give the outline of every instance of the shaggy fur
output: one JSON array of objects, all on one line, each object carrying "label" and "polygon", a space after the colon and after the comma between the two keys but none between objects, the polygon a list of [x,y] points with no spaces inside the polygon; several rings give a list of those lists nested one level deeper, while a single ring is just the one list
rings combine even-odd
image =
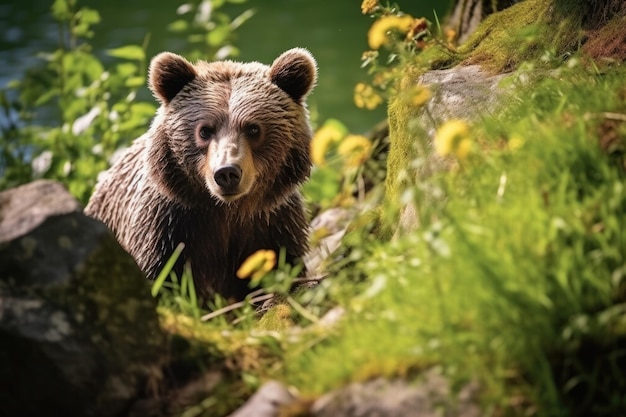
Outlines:
[{"label": "shaggy fur", "polygon": [[192,64],[176,54],[162,53],[152,60],[149,75],[150,88],[161,105],[148,132],[136,140],[99,183],[85,210],[86,214],[105,222],[151,280],[156,277],[179,243],[185,243],[185,248],[175,268],[180,277],[185,262],[190,265],[197,290],[203,297],[217,293],[227,298],[242,299],[249,292],[248,281],[236,278],[236,271],[246,258],[259,249],[286,250],[288,263],[297,262],[307,251],[308,227],[299,187],[309,176],[311,166],[309,148],[312,134],[305,101],[316,81],[317,72],[314,58],[304,49],[292,49],[279,56],[271,66],[254,63],[221,62]]}]

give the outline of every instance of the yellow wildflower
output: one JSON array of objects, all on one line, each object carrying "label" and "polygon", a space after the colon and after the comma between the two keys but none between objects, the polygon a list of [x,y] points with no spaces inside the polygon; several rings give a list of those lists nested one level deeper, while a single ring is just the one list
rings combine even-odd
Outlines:
[{"label": "yellow wildflower", "polygon": [[465,159],[471,150],[471,141],[469,135],[469,127],[465,121],[452,119],[446,122],[437,130],[434,140],[435,151],[441,156],[445,156],[454,153],[458,159]]},{"label": "yellow wildflower", "polygon": [[453,28],[449,28],[445,30],[445,38],[449,45],[451,45],[455,42],[457,38],[457,34],[456,30],[452,29]]},{"label": "yellow wildflower", "polygon": [[411,87],[409,91],[410,103],[416,107],[420,107],[426,103],[430,99],[432,95],[430,90],[426,87],[418,85],[414,85],[416,86]]},{"label": "yellow wildflower", "polygon": [[414,19],[409,15],[398,16],[392,15],[384,16],[374,22],[368,32],[368,42],[371,50],[375,50],[379,49],[384,44],[388,43],[387,35],[392,31],[397,31],[404,35],[411,29]]},{"label": "yellow wildflower", "polygon": [[509,139],[507,143],[507,148],[512,151],[515,151],[521,148],[524,144],[524,139],[520,136],[513,134]]},{"label": "yellow wildflower", "polygon": [[340,122],[334,119],[329,119],[322,127],[318,129],[311,141],[311,157],[314,164],[321,166],[325,164],[325,156],[331,144],[338,142],[346,135],[347,131],[346,127]]},{"label": "yellow wildflower", "polygon": [[378,6],[378,0],[363,0],[361,7],[362,14],[370,14],[374,12]]},{"label": "yellow wildflower", "polygon": [[372,150],[372,144],[367,137],[360,135],[348,135],[339,146],[338,153],[343,157],[345,165],[349,167],[357,167],[363,164],[369,157]]},{"label": "yellow wildflower", "polygon": [[373,110],[374,109],[383,102],[383,99],[371,86],[364,83],[359,83],[355,86],[354,99],[355,105],[359,108],[365,108],[369,110]]},{"label": "yellow wildflower", "polygon": [[261,249],[249,256],[242,264],[236,273],[238,278],[242,279],[251,278],[254,280],[260,279],[276,265],[276,255],[274,251]]},{"label": "yellow wildflower", "polygon": [[454,151],[454,152],[456,156],[459,160],[463,160],[466,159],[470,152],[472,147],[472,142],[469,137],[465,137],[460,140],[457,145]]}]

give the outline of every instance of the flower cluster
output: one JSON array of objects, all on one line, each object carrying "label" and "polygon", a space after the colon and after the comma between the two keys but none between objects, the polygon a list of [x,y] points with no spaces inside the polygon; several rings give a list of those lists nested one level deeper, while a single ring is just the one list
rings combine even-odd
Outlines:
[{"label": "flower cluster", "polygon": [[345,166],[354,168],[363,165],[370,155],[372,150],[372,144],[369,139],[364,136],[351,134],[345,137],[338,148],[338,154],[343,158]]},{"label": "flower cluster", "polygon": [[354,97],[354,102],[358,108],[365,108],[369,110],[373,110],[374,109],[383,102],[382,96],[375,91],[373,87],[367,84],[363,83],[358,83],[355,88]]},{"label": "flower cluster", "polygon": [[[372,80],[370,84],[361,82],[356,85],[354,95],[354,100],[357,107],[372,110],[382,104],[389,91],[402,72],[403,64],[411,61],[415,53],[429,47],[433,40],[430,29],[431,24],[426,18],[416,18],[399,10],[396,6],[382,6],[378,0],[364,0],[361,4],[361,10],[363,14],[370,15],[374,20],[367,34],[369,50],[364,52],[362,56],[362,67],[367,68]],[[427,99],[425,91],[417,100],[425,102]]]},{"label": "flower cluster", "polygon": [[370,14],[374,13],[379,7],[379,5],[378,0],[364,0],[361,5],[361,9],[362,13],[367,15]]},{"label": "flower cluster", "polygon": [[369,157],[372,151],[373,146],[370,140],[364,136],[360,135],[349,134],[345,126],[336,120],[330,119],[322,127],[318,129],[313,138],[311,144],[311,156],[314,163],[318,166],[324,166],[326,163],[326,157],[332,148],[336,146],[336,152],[340,157],[345,168],[355,168],[361,166]]},{"label": "flower cluster", "polygon": [[400,16],[394,15],[387,15],[389,16],[384,16],[374,22],[368,32],[368,43],[371,49],[376,50],[380,48],[384,45],[388,45],[391,42],[390,35],[396,33],[404,37],[411,29],[415,19],[409,15],[404,15]]}]

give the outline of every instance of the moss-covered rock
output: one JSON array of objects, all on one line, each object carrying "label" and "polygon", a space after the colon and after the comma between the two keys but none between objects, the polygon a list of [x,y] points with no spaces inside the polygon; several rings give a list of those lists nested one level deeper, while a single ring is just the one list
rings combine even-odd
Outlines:
[{"label": "moss-covered rock", "polygon": [[512,70],[525,61],[537,60],[547,53],[553,58],[564,58],[577,51],[581,45],[591,42],[588,46],[583,48],[593,59],[606,58],[621,60],[626,59],[626,52],[618,43],[626,37],[626,7],[623,1],[616,0],[524,0],[503,11],[488,16],[466,43],[459,48],[460,53],[466,55],[465,64],[478,64],[492,72],[497,73]]},{"label": "moss-covered rock", "polygon": [[117,416],[137,398],[149,393],[149,388],[159,374],[159,364],[165,340],[159,327],[154,300],[150,295],[147,281],[133,260],[117,243],[105,225],[82,214],[73,198],[63,188],[45,181],[2,192],[1,230],[21,230],[18,234],[2,234],[9,237],[0,242],[0,384],[0,414],[28,416],[51,415],[78,416]]}]

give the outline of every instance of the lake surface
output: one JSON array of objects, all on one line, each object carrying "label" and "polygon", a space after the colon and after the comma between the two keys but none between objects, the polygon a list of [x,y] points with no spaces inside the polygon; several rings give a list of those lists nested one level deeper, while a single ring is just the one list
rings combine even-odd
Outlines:
[{"label": "lake surface", "polygon": [[[305,47],[313,53],[319,64],[318,85],[308,101],[319,124],[328,118],[336,118],[344,122],[354,133],[365,132],[385,117],[384,105],[374,112],[358,109],[353,103],[353,89],[356,83],[367,80],[367,74],[360,66],[360,56],[367,47],[367,32],[372,20],[360,13],[361,0],[250,0],[242,5],[229,5],[226,9],[232,17],[249,8],[255,9],[255,15],[239,29],[236,44],[242,54],[236,59],[261,61],[268,64],[283,51],[292,47]],[[96,33],[91,42],[96,51],[132,44],[141,44],[146,34],[150,32],[149,56],[164,50],[175,51],[180,43],[164,28],[177,18],[176,10],[182,2],[157,2],[145,0],[111,0],[104,2],[93,0],[79,0],[79,4],[91,7],[100,12],[102,20],[94,29]],[[52,1],[30,0],[27,5],[16,0],[3,0],[0,7],[0,86],[19,76],[20,72],[37,61],[35,54],[40,51],[51,50],[56,46],[57,30],[49,12]],[[418,1],[399,1],[402,10],[417,17],[424,16],[432,20],[434,9],[441,17],[447,8],[448,1],[425,0]],[[149,96],[146,88],[145,97]]]}]

